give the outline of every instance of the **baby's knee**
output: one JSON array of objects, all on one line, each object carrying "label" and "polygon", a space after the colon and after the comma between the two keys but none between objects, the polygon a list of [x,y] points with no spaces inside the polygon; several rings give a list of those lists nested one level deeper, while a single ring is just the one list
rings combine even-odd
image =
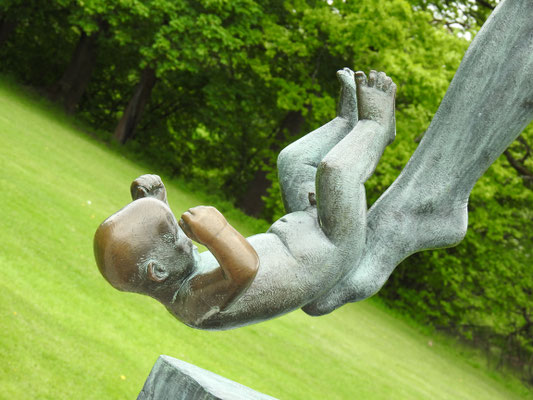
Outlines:
[{"label": "baby's knee", "polygon": [[[356,187],[357,184],[364,184],[371,174],[371,172],[367,166],[364,159],[357,159],[355,156],[352,160],[345,157],[339,157],[338,154],[331,154],[331,152],[318,164],[317,171],[317,179],[327,182],[333,182],[346,190]],[[357,191],[361,188],[357,187]]]},{"label": "baby's knee", "polygon": [[337,159],[330,157],[326,156],[318,165],[317,170],[317,175],[318,179],[330,179],[335,177],[339,177],[345,168],[342,162]]},{"label": "baby's knee", "polygon": [[296,161],[296,155],[292,145],[290,145],[286,147],[279,153],[277,160],[277,164],[278,170],[281,174],[281,172],[287,170],[292,164],[293,166]]},{"label": "baby's knee", "polygon": [[281,178],[294,175],[295,173],[299,173],[300,171],[306,164],[304,157],[302,157],[302,152],[298,149],[297,143],[293,143],[282,150],[279,155],[277,161],[277,165],[279,177]]}]

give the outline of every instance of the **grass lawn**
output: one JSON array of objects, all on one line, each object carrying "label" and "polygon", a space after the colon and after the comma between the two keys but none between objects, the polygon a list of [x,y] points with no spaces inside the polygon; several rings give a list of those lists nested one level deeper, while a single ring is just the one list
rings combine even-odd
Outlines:
[{"label": "grass lawn", "polygon": [[[92,239],[95,229],[102,220],[129,202],[129,182],[140,174],[158,172],[139,165],[75,129],[67,119],[0,80],[0,212],[0,399],[135,399],[158,355],[166,354],[197,365],[275,397],[291,399],[524,399],[533,394],[517,380],[487,370],[482,359],[443,338],[425,334],[417,327],[394,315],[372,300],[346,306],[328,316],[313,319],[299,311],[275,320],[231,331],[206,332],[190,329],[171,317],[163,306],[150,298],[116,291],[100,276],[93,260]],[[170,205],[177,214],[206,200],[200,196],[180,190],[179,181],[166,180]],[[233,212],[230,221],[247,236],[253,233],[247,219]]]}]

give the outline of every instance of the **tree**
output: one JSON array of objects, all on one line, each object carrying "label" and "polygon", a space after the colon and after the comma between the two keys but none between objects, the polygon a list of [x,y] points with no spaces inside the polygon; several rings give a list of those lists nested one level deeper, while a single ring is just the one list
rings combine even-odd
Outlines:
[{"label": "tree", "polygon": [[91,0],[75,2],[69,5],[69,16],[68,20],[72,28],[79,33],[78,41],[69,63],[63,75],[50,90],[50,94],[53,99],[62,101],[66,111],[72,114],[76,109],[90,80],[97,57],[97,50],[102,35],[108,36],[107,40],[117,42],[116,38],[132,33],[132,25],[138,24],[147,13],[146,7],[142,1],[137,0],[127,3],[115,1],[111,2],[102,0]]},{"label": "tree", "polygon": [[140,80],[115,130],[113,138],[123,145],[132,137],[136,127],[139,122],[146,104],[150,97],[152,90],[156,83],[156,79],[155,70],[150,67],[146,67],[142,72]]},{"label": "tree", "polygon": [[15,29],[17,25],[17,22],[12,20],[7,16],[0,14],[0,46],[2,46],[8,39],[11,34]]},{"label": "tree", "polygon": [[[49,81],[55,72],[55,67],[63,61],[61,53],[64,49],[64,41],[58,38],[69,39],[71,34],[64,31],[60,21],[66,17],[64,5],[70,0],[60,0],[43,3],[36,0],[23,1],[19,0],[7,0],[0,3],[0,57],[2,61],[1,66],[2,70],[7,71],[20,78],[23,82],[42,87]],[[35,68],[44,65],[48,68]]]},{"label": "tree", "polygon": [[477,31],[496,7],[500,0],[412,0],[413,4],[425,11],[431,12],[434,17],[432,23],[441,24],[451,31]]},{"label": "tree", "polygon": [[88,34],[82,31],[72,57],[63,75],[50,90],[50,97],[54,100],[61,100],[67,113],[73,114],[89,82],[95,62],[97,42],[100,32],[98,31],[92,34]]}]

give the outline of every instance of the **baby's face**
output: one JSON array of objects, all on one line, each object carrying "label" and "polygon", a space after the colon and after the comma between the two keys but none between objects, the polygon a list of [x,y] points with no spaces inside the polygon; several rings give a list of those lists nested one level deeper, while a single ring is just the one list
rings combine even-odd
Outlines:
[{"label": "baby's face", "polygon": [[194,258],[192,242],[180,229],[174,216],[166,204],[156,199],[150,198],[142,198],[131,203],[110,217],[100,225],[96,232],[94,240],[94,250],[97,263],[101,273],[111,285],[120,290],[146,293],[147,288],[182,276],[192,267]]}]

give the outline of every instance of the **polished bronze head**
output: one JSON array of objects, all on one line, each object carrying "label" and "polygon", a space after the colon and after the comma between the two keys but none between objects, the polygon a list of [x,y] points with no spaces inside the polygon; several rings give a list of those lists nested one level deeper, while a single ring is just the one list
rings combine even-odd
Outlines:
[{"label": "polished bronze head", "polygon": [[94,239],[94,251],[97,264],[101,273],[110,284],[119,290],[146,293],[146,289],[150,286],[152,292],[154,287],[172,283],[189,273],[192,268],[194,262],[192,242],[180,229],[173,214],[167,205],[161,201],[153,198],[141,198],[131,203],[104,221],[96,231]]}]

